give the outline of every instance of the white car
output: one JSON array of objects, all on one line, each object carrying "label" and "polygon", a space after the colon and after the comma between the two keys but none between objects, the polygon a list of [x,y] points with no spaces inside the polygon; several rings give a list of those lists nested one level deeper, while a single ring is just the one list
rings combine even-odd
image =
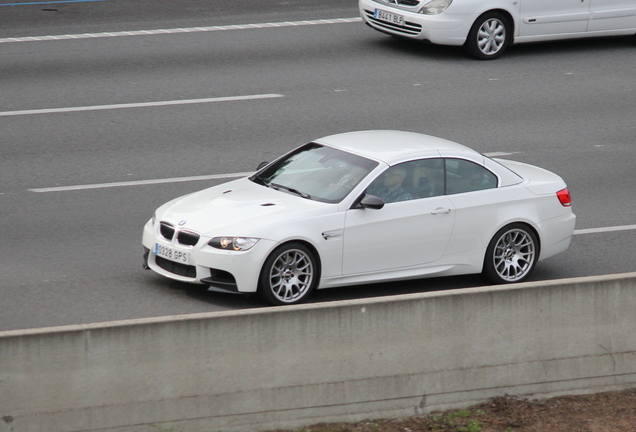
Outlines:
[{"label": "white car", "polygon": [[142,231],[146,267],[174,280],[209,285],[209,290],[239,293],[259,292],[268,303],[277,305],[297,303],[307,298],[313,289],[448,275],[484,273],[493,283],[519,282],[526,278],[537,262],[568,249],[575,224],[568,188],[560,177],[541,168],[517,162],[489,158],[463,145],[426,135],[397,131],[359,131],[328,136],[299,147],[260,169],[253,175],[178,198],[159,207]]},{"label": "white car", "polygon": [[493,59],[499,57],[510,44],[600,36],[636,35],[636,0],[359,0],[359,9],[364,22],[374,29],[391,35],[445,45],[463,46],[470,55],[479,59]]}]

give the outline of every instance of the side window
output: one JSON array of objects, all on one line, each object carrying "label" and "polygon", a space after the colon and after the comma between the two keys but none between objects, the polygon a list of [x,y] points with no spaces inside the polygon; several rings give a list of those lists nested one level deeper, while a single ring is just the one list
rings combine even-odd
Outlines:
[{"label": "side window", "polygon": [[390,203],[394,202],[412,200],[413,198],[407,187],[408,179],[410,175],[408,163],[404,163],[390,167],[377,177],[371,184],[367,190],[367,192],[380,198],[386,203]]},{"label": "side window", "polygon": [[424,198],[444,194],[444,161],[440,158],[426,159],[412,161],[396,165],[388,169],[372,182],[368,189],[368,193],[378,196],[386,203]]},{"label": "side window", "polygon": [[492,188],[497,188],[497,177],[492,173],[483,167],[475,163],[460,159],[446,159],[446,194],[455,194]]}]

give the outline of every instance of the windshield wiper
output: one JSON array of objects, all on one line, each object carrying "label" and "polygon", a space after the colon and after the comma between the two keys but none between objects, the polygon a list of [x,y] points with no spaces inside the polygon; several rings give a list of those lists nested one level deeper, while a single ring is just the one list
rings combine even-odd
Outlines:
[{"label": "windshield wiper", "polygon": [[274,183],[270,183],[267,185],[277,190],[283,189],[287,191],[295,194],[303,198],[307,199],[311,199],[311,197],[309,194],[299,191],[296,189],[285,186],[280,184]]}]

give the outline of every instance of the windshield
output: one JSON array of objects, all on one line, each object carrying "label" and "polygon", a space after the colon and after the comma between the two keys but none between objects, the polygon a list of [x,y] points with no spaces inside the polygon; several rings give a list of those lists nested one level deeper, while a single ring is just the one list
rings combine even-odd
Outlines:
[{"label": "windshield", "polygon": [[250,178],[254,182],[282,191],[298,195],[305,198],[323,202],[334,203],[340,202],[362,179],[377,166],[377,162],[347,152],[313,143],[301,147]]}]

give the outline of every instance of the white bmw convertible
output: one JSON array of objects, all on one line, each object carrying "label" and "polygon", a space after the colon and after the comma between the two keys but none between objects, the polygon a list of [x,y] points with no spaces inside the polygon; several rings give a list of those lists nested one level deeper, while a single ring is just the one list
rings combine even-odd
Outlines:
[{"label": "white bmw convertible", "polygon": [[541,168],[513,161],[489,158],[463,145],[426,135],[396,131],[362,131],[332,135],[301,146],[261,168],[251,176],[213,187],[175,199],[158,208],[143,230],[144,261],[147,267],[164,276],[180,281],[207,285],[209,290],[237,293],[259,293],[268,303],[277,305],[298,303],[306,299],[314,289],[378,282],[450,275],[483,273],[492,283],[510,283],[524,281],[539,261],[568,249],[575,224],[568,188],[560,177]]}]

